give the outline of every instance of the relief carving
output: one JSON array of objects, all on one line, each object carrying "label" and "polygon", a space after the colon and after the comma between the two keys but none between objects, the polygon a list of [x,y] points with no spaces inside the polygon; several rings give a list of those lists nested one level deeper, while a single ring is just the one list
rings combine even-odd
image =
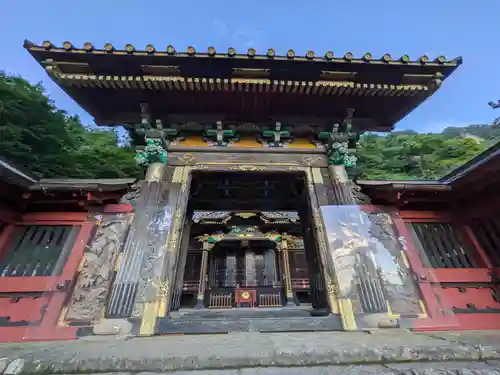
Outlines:
[{"label": "relief carving", "polygon": [[120,200],[120,204],[130,204],[135,207],[136,203],[140,196],[141,190],[141,186],[140,182],[135,182],[131,187],[131,191],[127,192]]},{"label": "relief carving", "polygon": [[102,218],[101,222],[91,243],[86,249],[76,284],[67,309],[67,313],[65,319],[68,321],[75,321],[96,322],[100,320],[104,310],[107,293],[110,288],[116,260],[123,244],[129,223],[129,215],[119,214],[117,215],[106,215]]},{"label": "relief carving", "polygon": [[[355,313],[362,313],[417,314],[421,312],[418,290],[411,276],[410,270],[406,264],[402,249],[395,232],[390,214],[383,212],[368,213],[355,206],[324,206],[322,210],[329,237],[330,247],[335,263],[341,295],[352,300]],[[363,323],[369,326],[375,324],[368,319]]]},{"label": "relief carving", "polygon": [[305,154],[302,152],[295,153],[292,151],[285,153],[277,153],[271,151],[267,153],[251,153],[231,152],[230,146],[227,152],[211,152],[207,150],[206,152],[188,152],[172,151],[169,153],[168,166],[178,166],[206,164],[220,165],[222,162],[230,164],[235,162],[243,164],[255,164],[264,166],[295,165],[303,167],[327,167],[327,161],[326,154],[320,153],[315,149],[310,149],[315,152]]},{"label": "relief carving", "polygon": [[[156,287],[151,284],[155,279],[156,275],[160,273],[163,265],[168,234],[172,225],[173,216],[172,207],[169,203],[169,196],[170,190],[168,184],[165,183],[160,185],[156,185],[153,190],[148,191],[146,188],[143,192],[146,201],[154,201],[154,204],[145,204],[142,210],[139,219],[136,223],[137,227],[135,233],[136,238],[131,238],[132,243],[131,248],[132,255],[138,251],[142,251],[142,256],[133,260],[135,262],[139,261],[141,264],[139,268],[138,274],[134,273],[134,277],[138,277],[137,291],[131,314],[134,317],[140,317],[143,312],[142,310],[144,303],[154,300],[156,293]],[[182,169],[184,168],[175,169],[172,181],[180,182]],[[157,197],[153,199],[150,197]]]},{"label": "relief carving", "polygon": [[362,192],[362,190],[360,186],[353,182],[352,183],[352,194],[357,204],[369,204],[371,203],[371,199],[366,194]]}]

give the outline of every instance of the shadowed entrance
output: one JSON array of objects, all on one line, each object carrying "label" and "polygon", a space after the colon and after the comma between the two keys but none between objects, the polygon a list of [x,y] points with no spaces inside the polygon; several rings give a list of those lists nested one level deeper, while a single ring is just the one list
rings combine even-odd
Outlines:
[{"label": "shadowed entrance", "polygon": [[323,275],[313,233],[311,229],[311,213],[305,175],[294,172],[218,172],[196,171],[193,175],[186,219],[171,304],[171,318],[160,320],[159,328],[167,332],[222,332],[236,330],[274,330],[273,323],[264,319],[283,319],[282,325],[277,324],[276,330],[290,330],[293,325],[299,330],[323,326],[332,329],[340,328],[336,318],[318,323],[312,316],[330,318]]}]

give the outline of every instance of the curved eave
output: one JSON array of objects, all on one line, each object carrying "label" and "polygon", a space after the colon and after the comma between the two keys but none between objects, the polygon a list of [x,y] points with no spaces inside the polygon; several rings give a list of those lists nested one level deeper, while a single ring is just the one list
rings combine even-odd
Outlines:
[{"label": "curved eave", "polygon": [[[348,52],[339,58],[328,52],[320,58],[311,51],[300,57],[290,50],[287,55],[279,56],[270,51],[265,55],[259,55],[251,48],[244,54],[237,54],[232,48],[225,53],[218,53],[211,47],[207,53],[198,53],[192,47],[186,52],[176,52],[172,46],[161,52],[150,45],[144,50],[138,50],[128,44],[125,49],[118,49],[108,44],[105,48],[99,49],[86,42],[85,48],[77,48],[67,41],[60,48],[49,42],[38,45],[26,40],[25,47],[55,81],[101,125],[112,125],[137,122],[140,118],[139,102],[151,96],[147,91],[161,91],[162,95],[179,94],[179,101],[186,101],[175,105],[179,110],[192,99],[191,93],[208,100],[227,100],[220,96],[235,93],[251,94],[262,99],[255,106],[266,105],[267,95],[289,95],[298,100],[294,106],[304,97],[310,98],[308,106],[313,112],[307,114],[301,112],[300,116],[321,114],[334,118],[345,116],[346,108],[354,108],[369,97],[375,97],[380,102],[381,97],[394,98],[384,112],[367,116],[366,112],[359,117],[373,119],[374,126],[365,130],[381,131],[391,131],[395,124],[434,93],[442,83],[462,62],[461,57],[450,60],[440,57],[432,60],[426,56],[413,60],[407,57],[393,58],[388,54],[376,59],[369,53],[357,58]],[[118,105],[109,97],[104,94],[105,90],[127,92],[127,110],[120,108],[107,109]],[[345,108],[336,107],[340,115],[326,110],[325,98],[340,98]],[[243,115],[246,110],[233,103],[231,108],[217,108],[218,113],[224,113],[231,109]],[[193,113],[202,113],[206,108],[206,100],[197,100]],[[313,108],[316,104],[323,107],[323,111]],[[265,114],[275,109],[266,108],[262,110]],[[295,115],[297,111],[290,110],[290,115]],[[386,105],[376,104],[380,109]]]},{"label": "curved eave", "polygon": [[494,165],[494,167],[499,168],[500,164],[500,142],[497,142],[492,146],[488,149],[482,153],[478,155],[466,163],[455,169],[445,176],[440,179],[441,182],[449,184],[456,184],[462,179],[469,176],[473,173],[480,170],[482,168],[486,169],[485,167]]},{"label": "curved eave", "polygon": [[199,91],[252,92],[279,92],[297,94],[328,96],[413,96],[420,92],[430,91],[428,85],[410,84],[393,85],[374,83],[367,84],[363,83],[328,81],[304,81],[256,79],[243,79],[237,78],[221,79],[173,76],[103,76],[79,74],[61,74],[53,74],[55,79],[63,85],[79,88],[133,89],[184,91]]},{"label": "curved eave", "polygon": [[24,168],[16,166],[4,158],[0,156],[0,182],[4,181],[3,182],[17,186],[23,189],[26,189],[38,182],[38,178],[32,173]]},{"label": "curved eave", "polygon": [[211,96],[215,93],[252,93],[256,95],[290,95],[317,98],[350,98],[359,100],[365,98],[383,97],[404,99],[406,104],[393,117],[377,127],[377,131],[389,131],[398,120],[430,96],[439,88],[440,82],[432,81],[427,84],[406,84],[360,83],[345,81],[308,81],[232,78],[217,79],[206,77],[156,76],[109,76],[86,74],[71,74],[61,73],[51,69],[46,69],[50,76],[71,96],[75,98],[83,108],[93,115],[98,125],[115,125],[117,121],[100,115],[100,107],[95,107],[85,96],[79,94],[84,90],[125,90],[133,92],[138,90],[171,92],[176,93],[197,93]]},{"label": "curved eave", "polygon": [[30,187],[29,191],[42,191],[46,192],[69,191],[100,192],[108,192],[129,190],[131,185],[133,185],[137,180],[132,178],[112,179],[82,179],[64,178],[60,179],[56,178],[51,178],[47,179],[42,179],[36,184]]},{"label": "curved eave", "polygon": [[424,55],[413,61],[406,55],[396,58],[387,53],[375,59],[369,52],[359,57],[354,57],[349,51],[340,56],[334,56],[333,52],[328,51],[322,56],[317,56],[313,51],[309,51],[302,56],[297,55],[291,49],[287,55],[276,55],[268,50],[267,54],[257,54],[255,50],[251,48],[245,54],[237,53],[231,47],[226,53],[208,52],[197,52],[193,49],[185,52],[178,52],[168,47],[165,51],[157,50],[149,44],[144,50],[139,50],[129,44],[123,49],[118,49],[110,44],[105,45],[103,49],[95,48],[91,43],[86,43],[87,48],[78,48],[69,42],[65,42],[62,47],[58,47],[49,41],[44,42],[42,45],[38,45],[26,39],[23,47],[32,52],[40,52],[45,51],[76,54],[110,55],[155,56],[168,56],[182,58],[230,59],[275,60],[298,61],[336,63],[369,64],[375,65],[379,64],[431,66],[458,66],[462,64],[462,57],[460,56],[450,59],[440,56],[432,59]]},{"label": "curved eave", "polygon": [[365,180],[357,180],[356,183],[360,186],[367,189],[371,189],[384,190],[398,192],[451,192],[452,188],[451,186],[446,184],[439,181],[421,181],[409,180],[407,181],[403,180],[399,181],[393,180],[395,181]]}]

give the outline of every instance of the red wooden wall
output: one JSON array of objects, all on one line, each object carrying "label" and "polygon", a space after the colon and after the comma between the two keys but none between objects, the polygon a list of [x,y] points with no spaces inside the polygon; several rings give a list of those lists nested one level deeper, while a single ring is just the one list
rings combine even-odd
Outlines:
[{"label": "red wooden wall", "polygon": [[[19,216],[3,214],[2,227],[0,234],[0,265],[4,265],[0,274],[0,342],[76,339],[77,327],[58,325],[60,316],[66,302],[71,295],[85,249],[92,237],[95,228],[98,223],[96,217],[85,212],[48,212],[44,213],[29,213]],[[24,244],[18,237],[31,235],[25,242],[33,241],[38,256],[44,256],[43,251],[52,251],[48,246],[44,246],[55,232],[52,228],[58,228],[60,234],[62,228],[70,230],[73,235],[65,238],[65,256],[58,259],[60,271],[50,274],[38,275],[31,267],[27,275],[25,269],[21,276],[15,273],[14,268],[22,267],[21,260],[17,261],[20,266],[12,267],[13,259],[25,259],[28,263],[30,258],[15,258],[13,250],[18,249],[20,253]],[[109,205],[103,207],[102,212],[110,213],[131,212],[131,205]]]},{"label": "red wooden wall", "polygon": [[[406,238],[406,249],[410,265],[418,280],[420,291],[430,318],[414,322],[416,330],[461,329],[465,330],[500,329],[500,200],[495,203],[489,202],[462,213],[440,213],[428,211],[401,211],[393,217],[398,235]],[[89,218],[88,213],[32,213],[17,217],[10,213],[0,212],[3,227],[0,233],[0,262],[6,256],[6,252],[14,239],[15,228],[21,226],[70,226],[79,229],[61,273],[55,276],[0,276],[0,341],[75,339],[77,327],[58,326],[58,320],[74,284],[85,247],[91,239],[97,219]],[[130,205],[108,205],[102,211],[111,213],[130,212]],[[422,237],[422,230],[426,230],[433,235],[426,239]],[[442,308],[450,310],[454,314],[447,314]]]},{"label": "red wooden wall", "polygon": [[500,206],[497,212],[494,208],[488,212],[488,216],[484,217],[485,211],[479,210],[453,214],[427,211],[401,211],[394,222],[400,235],[406,239],[409,260],[419,284],[423,299],[428,308],[430,321],[416,322],[416,330],[444,330],[448,329],[467,330],[477,330],[500,329],[500,292],[499,287],[500,243]]}]

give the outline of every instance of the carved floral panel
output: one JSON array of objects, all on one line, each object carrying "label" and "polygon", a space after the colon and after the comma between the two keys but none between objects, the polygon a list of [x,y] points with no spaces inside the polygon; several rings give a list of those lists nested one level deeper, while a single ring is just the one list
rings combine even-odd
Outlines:
[{"label": "carved floral panel", "polygon": [[115,265],[118,255],[121,250],[125,237],[129,223],[130,216],[125,214],[120,214],[116,215],[104,215],[90,244],[86,249],[75,287],[68,305],[67,313],[65,319],[68,321],[76,321],[95,322],[100,320],[104,310],[106,297],[111,285]]}]

